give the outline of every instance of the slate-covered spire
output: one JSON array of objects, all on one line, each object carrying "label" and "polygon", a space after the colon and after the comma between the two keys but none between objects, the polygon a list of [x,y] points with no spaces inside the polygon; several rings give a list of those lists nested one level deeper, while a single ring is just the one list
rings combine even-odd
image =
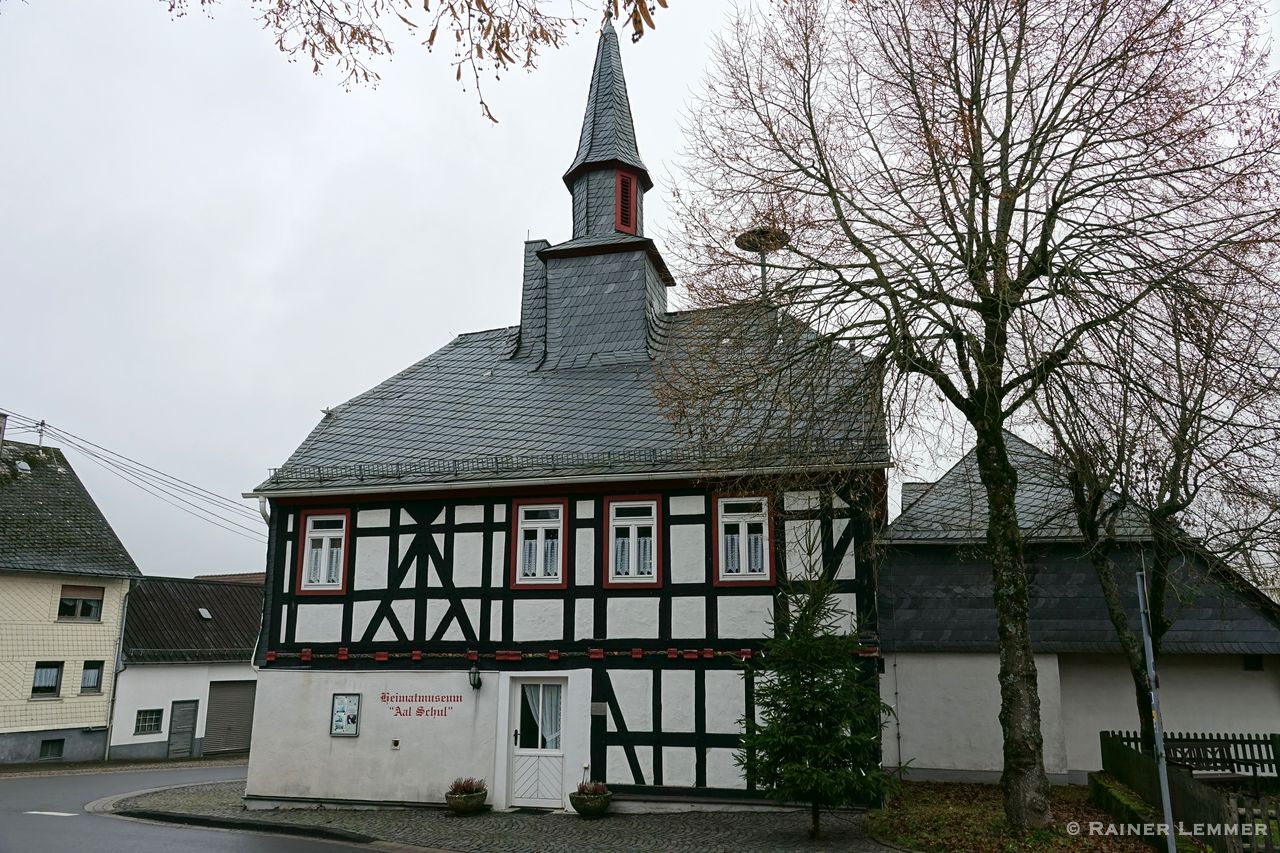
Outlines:
[{"label": "slate-covered spire", "polygon": [[577,154],[563,181],[573,191],[576,178],[593,169],[628,168],[636,173],[645,192],[653,185],[639,154],[622,65],[617,33],[607,19],[601,32]]}]

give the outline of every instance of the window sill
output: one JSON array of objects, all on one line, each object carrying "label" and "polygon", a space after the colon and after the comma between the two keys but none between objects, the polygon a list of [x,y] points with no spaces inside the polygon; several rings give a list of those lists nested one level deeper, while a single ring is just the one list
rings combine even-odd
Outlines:
[{"label": "window sill", "polygon": [[727,575],[721,574],[717,576],[715,583],[722,586],[765,586],[774,585],[774,579],[771,573],[762,574],[741,574]]},{"label": "window sill", "polygon": [[91,697],[100,696],[104,695],[102,690],[82,690],[76,695],[80,696]]},{"label": "window sill", "polygon": [[51,696],[29,696],[29,701],[36,702],[46,702],[61,701],[63,697],[50,695]]},{"label": "window sill", "polygon": [[99,618],[67,617],[57,617],[56,621],[60,623],[79,623],[100,624],[103,620]]}]

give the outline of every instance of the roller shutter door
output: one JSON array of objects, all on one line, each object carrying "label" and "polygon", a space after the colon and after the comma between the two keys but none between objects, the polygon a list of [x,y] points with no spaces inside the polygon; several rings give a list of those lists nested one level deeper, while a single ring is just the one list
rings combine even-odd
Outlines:
[{"label": "roller shutter door", "polygon": [[256,681],[234,681],[211,682],[203,746],[203,754],[233,751],[245,751],[249,750],[254,706]]}]

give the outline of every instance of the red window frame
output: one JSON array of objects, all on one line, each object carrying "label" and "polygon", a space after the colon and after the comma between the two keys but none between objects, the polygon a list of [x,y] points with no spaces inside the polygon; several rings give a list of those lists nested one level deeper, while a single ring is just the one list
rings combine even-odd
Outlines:
[{"label": "red window frame", "polygon": [[[511,589],[566,589],[568,584],[568,560],[569,500],[564,498],[529,498],[513,500],[510,509],[509,577]],[[553,506],[561,507],[560,525],[559,578],[558,582],[534,581],[522,581],[519,577],[520,508],[528,506]]]},{"label": "red window frame", "polygon": [[[662,545],[663,501],[660,495],[646,494],[642,495],[610,496],[604,499],[602,526],[602,541],[601,546],[604,550],[602,585],[606,588],[625,589],[648,589],[661,588],[664,568],[662,557]],[[651,502],[655,504],[654,530],[654,541],[655,555],[654,575],[652,580],[636,581],[612,580],[612,561],[613,557],[611,508],[614,503],[634,503],[636,502]]]},{"label": "red window frame", "polygon": [[[772,586],[776,584],[778,556],[777,546],[774,501],[771,495],[762,494],[718,493],[711,496],[712,563],[711,568],[713,586],[736,587],[741,586]],[[723,579],[720,564],[720,501],[725,499],[736,500],[764,500],[768,539],[767,546],[767,571],[763,577],[749,576],[743,579]]]},{"label": "red window frame", "polygon": [[[348,589],[351,563],[352,513],[350,509],[306,509],[299,514],[298,528],[295,543],[297,550],[297,558],[295,562],[295,578],[294,591],[297,596],[330,596],[345,595]],[[307,519],[316,516],[344,516],[343,557],[341,571],[341,583],[337,588],[309,589],[303,587],[304,563],[306,553]]]},{"label": "red window frame", "polygon": [[635,174],[621,170],[615,172],[615,227],[617,231],[633,235],[637,234],[637,214],[638,206],[637,191],[638,181]]}]

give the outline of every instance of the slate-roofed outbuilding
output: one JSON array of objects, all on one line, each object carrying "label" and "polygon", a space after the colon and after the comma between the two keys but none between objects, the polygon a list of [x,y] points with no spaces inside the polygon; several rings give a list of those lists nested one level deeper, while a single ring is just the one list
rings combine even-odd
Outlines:
[{"label": "slate-roofed outbuilding", "polygon": [[225,581],[159,577],[146,577],[135,585],[130,595],[124,626],[123,652],[126,663],[250,662],[258,636],[262,611],[263,589],[260,584],[230,583]]},{"label": "slate-roofed outbuilding", "polygon": [[6,440],[0,446],[0,571],[30,572],[111,577],[131,577],[140,575],[139,569],[60,449]]},{"label": "slate-roofed outbuilding", "polygon": [[564,180],[572,195],[572,238],[559,244],[534,239],[525,243],[520,325],[460,335],[441,349],[362,394],[331,409],[297,449],[254,494],[293,497],[318,490],[343,491],[606,475],[683,476],[806,463],[883,468],[889,463],[877,376],[856,353],[840,351],[841,369],[832,373],[832,399],[840,402],[818,418],[788,417],[788,447],[804,447],[804,459],[781,448],[774,435],[770,451],[762,450],[757,427],[769,419],[760,413],[712,447],[687,424],[677,424],[659,398],[665,375],[692,372],[692,365],[675,363],[707,329],[732,323],[731,309],[668,311],[667,290],[675,282],[654,241],[643,236],[643,195],[652,185],[639,153],[615,31],[607,22],[601,34],[577,152]]},{"label": "slate-roofed outbuilding", "polygon": [[[986,495],[978,474],[976,452],[970,451],[933,483],[911,483],[904,486],[902,511],[882,536],[884,542],[976,542],[985,540],[987,520]],[[1071,494],[1057,460],[1014,434],[1006,432],[1005,437],[1011,462],[1020,475],[1015,509],[1027,540],[1072,541],[1080,539],[1073,512]],[[1122,512],[1117,522],[1117,537],[1123,540],[1144,539],[1147,529],[1140,513],[1128,509]]]},{"label": "slate-roofed outbuilding", "polygon": [[[996,651],[997,645],[992,573],[981,546],[985,538],[985,495],[977,481],[975,457],[972,451],[933,484],[911,488],[902,513],[886,530],[882,540],[886,547],[878,582],[878,622],[881,645],[887,651]],[[1098,579],[1069,514],[1070,499],[1061,470],[1050,455],[1009,434],[1009,449],[1019,476],[1018,513],[1027,540],[1026,555],[1030,577],[1030,625],[1033,647],[1040,652],[1120,652]],[[1280,654],[1280,606],[1210,555],[1191,552],[1175,568],[1167,608],[1174,621],[1162,644],[1165,653]],[[1127,538],[1114,558],[1117,582],[1132,624],[1137,625],[1136,573],[1149,558],[1139,516],[1130,512],[1122,526]]]}]

